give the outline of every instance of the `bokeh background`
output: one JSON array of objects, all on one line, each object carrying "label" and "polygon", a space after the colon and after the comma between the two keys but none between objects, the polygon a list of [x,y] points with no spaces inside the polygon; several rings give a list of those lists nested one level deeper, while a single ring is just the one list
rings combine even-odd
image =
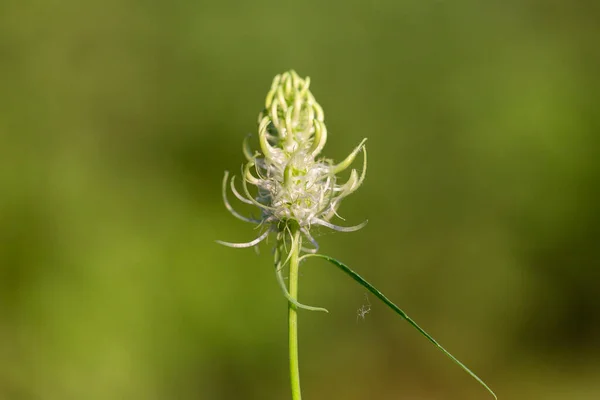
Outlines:
[{"label": "bokeh background", "polygon": [[[365,184],[339,210],[350,225],[369,218],[367,228],[352,234],[316,232],[323,252],[343,260],[377,286],[495,389],[501,399],[600,399],[600,79],[600,3],[592,0],[471,0],[273,1],[5,0],[0,3],[0,400],[130,399],[288,399],[286,303],[275,281],[268,245],[259,253],[220,247],[213,240],[247,241],[256,235],[253,227],[233,218],[221,204],[220,185],[224,170],[237,171],[243,160],[240,146],[245,135],[256,132],[256,119],[274,75],[291,68],[312,79],[312,90],[325,111],[330,140],[323,153],[337,161],[368,136],[369,166]],[[357,322],[357,310],[367,302],[363,289],[329,265],[315,259],[301,269],[301,301],[329,308],[330,314],[300,313],[301,380],[305,399],[485,399],[491,396],[393,313],[370,296],[371,312]]]}]

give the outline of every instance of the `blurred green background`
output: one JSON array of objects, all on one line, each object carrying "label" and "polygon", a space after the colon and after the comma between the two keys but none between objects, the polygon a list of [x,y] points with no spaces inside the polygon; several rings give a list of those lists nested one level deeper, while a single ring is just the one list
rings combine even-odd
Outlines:
[{"label": "blurred green background", "polygon": [[[243,160],[240,144],[247,133],[256,133],[256,119],[274,75],[291,68],[312,79],[312,91],[324,109],[330,138],[323,154],[338,161],[368,136],[369,164],[366,183],[339,210],[351,225],[369,219],[368,227],[351,234],[316,232],[323,252],[343,260],[377,286],[487,382],[502,399],[600,399],[600,78],[600,7],[598,1],[521,0],[251,1],[5,0],[0,3],[0,400],[63,399],[288,399],[286,303],[275,281],[268,245],[260,253],[219,247],[213,240],[247,241],[256,236],[252,227],[233,218],[222,205],[220,191],[223,170],[237,171]],[[372,296],[372,311],[357,323],[356,310],[366,303],[363,290],[328,264],[314,260],[302,268],[301,301],[329,308],[330,314],[300,312],[300,366],[305,399],[491,399],[481,387]]]}]

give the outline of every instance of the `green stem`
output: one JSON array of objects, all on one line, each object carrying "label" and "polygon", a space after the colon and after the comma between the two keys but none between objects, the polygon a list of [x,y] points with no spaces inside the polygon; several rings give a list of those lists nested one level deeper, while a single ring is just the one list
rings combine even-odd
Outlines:
[{"label": "green stem", "polygon": [[[292,302],[288,302],[288,317],[289,339],[289,349],[290,375],[292,396],[292,400],[301,400],[301,396],[298,359],[298,337],[297,308]],[[296,300],[298,296],[298,277],[299,255],[301,244],[300,230],[295,230],[291,247],[291,254],[289,270],[289,293],[292,299]]]}]

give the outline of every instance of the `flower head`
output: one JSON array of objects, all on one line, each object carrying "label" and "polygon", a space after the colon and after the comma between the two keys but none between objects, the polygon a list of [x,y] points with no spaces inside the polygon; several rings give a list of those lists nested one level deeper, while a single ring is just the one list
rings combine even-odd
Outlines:
[{"label": "flower head", "polygon": [[[326,143],[327,135],[323,110],[309,90],[310,78],[301,79],[295,71],[289,71],[275,77],[266,98],[264,110],[260,113],[258,121],[258,135],[260,151],[252,152],[246,139],[243,147],[247,162],[242,170],[243,195],[236,189],[234,176],[230,180],[231,191],[240,201],[257,206],[261,212],[260,219],[246,218],[235,211],[228,202],[226,193],[229,176],[226,171],[223,182],[223,199],[228,210],[239,219],[264,226],[264,232],[256,239],[247,243],[219,242],[234,247],[251,247],[263,240],[272,232],[278,232],[278,242],[292,237],[292,231],[298,230],[317,248],[317,244],[310,232],[310,227],[317,225],[340,231],[354,231],[364,226],[366,222],[355,226],[345,227],[332,224],[330,220],[335,216],[342,200],[358,189],[364,180],[366,172],[366,158],[365,139],[341,162],[336,164],[331,160],[319,156]],[[343,184],[338,181],[337,174],[349,168],[362,149],[364,157],[362,173],[352,169],[349,177]],[[255,187],[253,195],[249,186]]]}]

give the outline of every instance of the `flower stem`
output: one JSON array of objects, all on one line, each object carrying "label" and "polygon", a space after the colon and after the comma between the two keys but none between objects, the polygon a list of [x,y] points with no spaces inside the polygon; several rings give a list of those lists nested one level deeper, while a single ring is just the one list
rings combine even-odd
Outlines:
[{"label": "flower stem", "polygon": [[[297,308],[292,302],[288,302],[288,319],[289,341],[290,378],[291,382],[292,400],[301,400],[301,394],[299,374],[298,353],[298,335]],[[289,273],[289,293],[292,298],[296,300],[298,295],[298,278],[299,256],[301,245],[301,239],[300,230],[295,230],[290,251],[292,252],[290,260]]]}]

